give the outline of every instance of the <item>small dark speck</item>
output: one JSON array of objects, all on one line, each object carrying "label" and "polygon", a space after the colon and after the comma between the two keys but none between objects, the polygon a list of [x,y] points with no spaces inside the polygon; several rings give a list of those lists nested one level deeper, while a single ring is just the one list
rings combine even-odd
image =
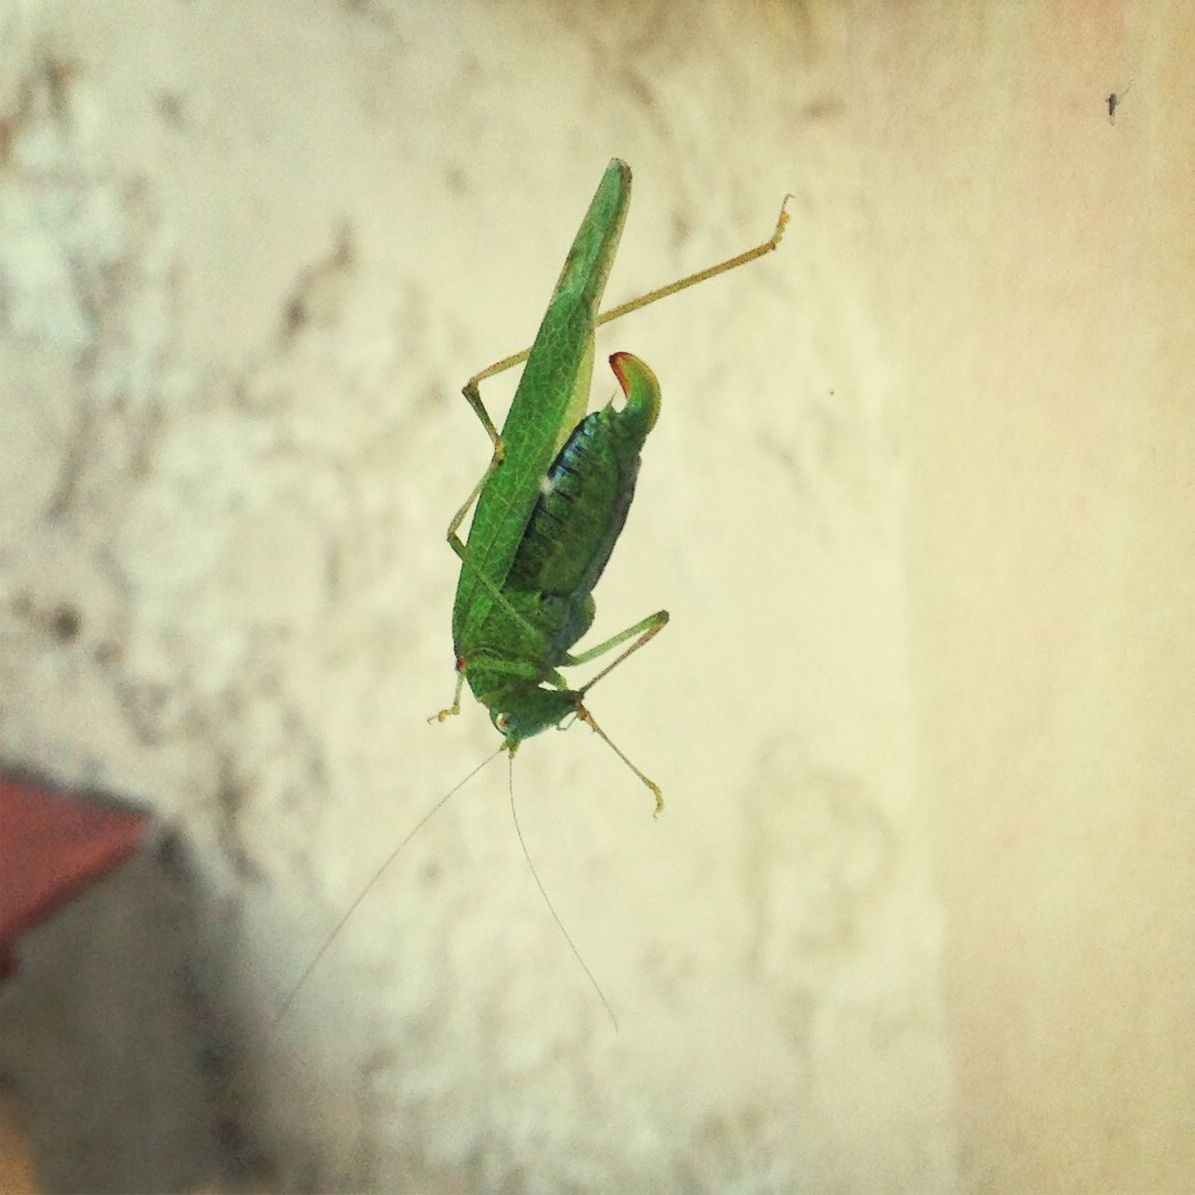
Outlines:
[{"label": "small dark speck", "polygon": [[420,880],[425,887],[432,887],[439,883],[443,873],[442,865],[436,861],[431,861],[422,868],[420,875]]},{"label": "small dark speck", "polygon": [[213,1131],[216,1140],[223,1152],[223,1156],[233,1159],[232,1164],[238,1175],[251,1175],[261,1163],[249,1134],[236,1117],[229,1113],[223,1113],[215,1119]]},{"label": "small dark speck", "polygon": [[303,327],[308,321],[307,306],[301,298],[294,298],[287,305],[285,316],[285,323],[287,332],[293,334]]},{"label": "small dark speck", "polygon": [[692,234],[692,226],[689,220],[683,215],[679,213],[674,213],[671,220],[670,241],[670,247],[674,249],[684,246]]},{"label": "small dark speck", "polygon": [[1115,121],[1116,111],[1130,92],[1134,80],[1130,79],[1129,83],[1121,93],[1110,92],[1105,99],[1109,119],[1109,123],[1115,125]]},{"label": "small dark speck", "polygon": [[241,784],[232,777],[228,769],[225,769],[225,773],[222,777],[217,794],[217,798],[220,809],[223,813],[231,817],[246,805],[249,795]]},{"label": "small dark speck", "polygon": [[78,635],[81,628],[81,617],[79,613],[74,607],[65,604],[58,607],[53,614],[50,621],[51,630],[55,638],[61,642],[68,643],[74,640]]},{"label": "small dark speck", "polygon": [[650,86],[641,74],[634,70],[627,70],[622,75],[621,81],[626,85],[625,89],[644,109],[651,111],[655,105],[654,95]]},{"label": "small dark speck", "polygon": [[176,876],[182,874],[186,861],[186,852],[182,842],[177,833],[166,833],[158,844],[157,852],[158,858],[161,864],[166,871]]},{"label": "small dark speck", "polygon": [[468,191],[467,177],[463,169],[457,165],[450,165],[446,172],[446,181],[449,188],[454,194],[462,195]]},{"label": "small dark speck", "polygon": [[111,666],[117,664],[123,657],[123,649],[121,644],[110,640],[106,640],[97,645],[94,657],[97,663],[103,666]]},{"label": "small dark speck", "polygon": [[48,59],[45,64],[45,73],[51,105],[57,117],[61,117],[65,114],[69,91],[79,73],[77,64],[66,60]]},{"label": "small dark speck", "polygon": [[161,92],[157,99],[158,111],[164,122],[176,128],[182,128],[188,123],[181,97],[175,93],[167,92]]},{"label": "small dark speck", "polygon": [[379,5],[369,0],[345,0],[345,7],[349,12],[368,20],[381,27],[393,30],[396,24],[394,16]]},{"label": "small dark speck", "polygon": [[839,117],[845,112],[845,106],[841,99],[834,97],[821,97],[812,100],[804,107],[803,112],[805,118],[812,121],[829,120]]},{"label": "small dark speck", "polygon": [[324,579],[326,591],[331,598],[338,597],[341,592],[343,576],[343,555],[340,543],[334,543],[329,549],[325,560]]}]

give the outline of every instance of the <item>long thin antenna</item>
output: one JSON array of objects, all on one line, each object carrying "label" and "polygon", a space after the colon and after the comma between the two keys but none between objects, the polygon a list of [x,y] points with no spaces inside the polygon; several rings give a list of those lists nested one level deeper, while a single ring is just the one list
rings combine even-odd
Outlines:
[{"label": "long thin antenna", "polygon": [[273,1020],[270,1031],[276,1030],[291,1008],[298,994],[341,931],[381,878],[405,847],[431,818],[462,788],[507,748],[503,745],[481,762],[432,806],[387,857],[324,939],[314,957],[287,994]]},{"label": "long thin antenna", "polygon": [[508,771],[508,783],[512,816],[519,841],[532,875],[540,891],[546,905],[573,954],[602,1003],[615,1031],[619,1031],[618,1021],[612,1008],[596,979],[588,966],[554,907],[540,878],[528,850],[518,818],[513,787],[513,751],[510,756]]}]

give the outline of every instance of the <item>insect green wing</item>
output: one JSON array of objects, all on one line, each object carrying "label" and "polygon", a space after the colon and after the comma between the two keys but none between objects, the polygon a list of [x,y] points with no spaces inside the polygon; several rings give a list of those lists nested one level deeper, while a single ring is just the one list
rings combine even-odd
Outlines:
[{"label": "insect green wing", "polygon": [[494,599],[482,578],[488,578],[497,588],[503,587],[539,493],[539,484],[567,435],[587,406],[591,379],[595,320],[615,255],[630,199],[631,175],[627,164],[615,158],[607,167],[567,257],[530,353],[501,433],[504,458],[481,490],[471,525],[453,607],[453,637],[456,656],[467,655],[477,630],[485,623]]}]

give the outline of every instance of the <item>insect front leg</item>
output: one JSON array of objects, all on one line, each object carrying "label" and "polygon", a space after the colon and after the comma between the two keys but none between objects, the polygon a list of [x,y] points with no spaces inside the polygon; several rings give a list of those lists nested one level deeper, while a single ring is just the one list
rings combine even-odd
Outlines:
[{"label": "insect front leg", "polygon": [[[504,446],[500,435],[481,398],[479,388],[480,381],[497,370],[493,366],[469,379],[462,390],[463,395],[483,425],[492,442],[493,451],[490,463],[481,477],[451,520],[446,533],[447,542],[462,560],[466,559],[465,545],[459,535],[460,527],[485,485],[504,459]],[[449,717],[460,715],[464,676],[459,667],[452,705],[439,711],[427,720],[443,722]]]},{"label": "insect front leg", "polygon": [[448,541],[461,556],[460,548],[464,547],[458,533],[465,518],[492,474],[500,467],[505,455],[504,445],[499,432],[483,403],[479,390],[479,380],[491,375],[492,367],[468,380],[461,392],[484,427],[492,442],[493,452],[491,460],[482,476],[451,520],[446,535]]},{"label": "insect front leg", "polygon": [[492,475],[501,464],[505,456],[505,447],[500,434],[481,398],[480,383],[526,361],[531,350],[525,349],[495,362],[471,377],[462,388],[462,394],[487,432],[493,447],[491,462],[484,473],[450,523],[446,538],[460,557],[464,560],[463,547],[458,532],[468,512]]}]

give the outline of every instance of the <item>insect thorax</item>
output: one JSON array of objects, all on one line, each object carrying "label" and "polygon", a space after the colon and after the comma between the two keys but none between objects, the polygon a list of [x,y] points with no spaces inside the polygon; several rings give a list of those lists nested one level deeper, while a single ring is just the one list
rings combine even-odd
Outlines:
[{"label": "insect thorax", "polygon": [[488,672],[483,669],[469,677],[474,693],[489,710],[494,725],[509,743],[518,743],[543,731],[557,726],[580,709],[581,693],[572,690],[551,688],[508,676]]}]

